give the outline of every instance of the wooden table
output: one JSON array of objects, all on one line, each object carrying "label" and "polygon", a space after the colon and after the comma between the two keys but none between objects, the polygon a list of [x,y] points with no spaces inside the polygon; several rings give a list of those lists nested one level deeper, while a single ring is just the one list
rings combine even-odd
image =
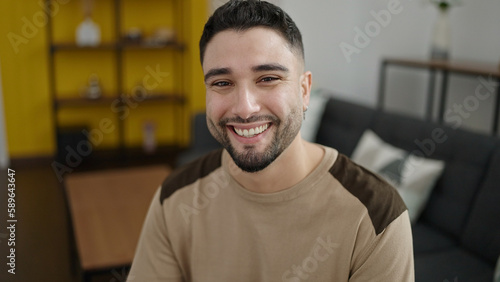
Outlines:
[{"label": "wooden table", "polygon": [[146,167],[70,174],[65,180],[65,186],[73,227],[77,250],[81,267],[84,273],[88,272],[97,271],[130,265],[132,261],[144,219],[153,196],[155,192],[170,171],[166,166]]}]

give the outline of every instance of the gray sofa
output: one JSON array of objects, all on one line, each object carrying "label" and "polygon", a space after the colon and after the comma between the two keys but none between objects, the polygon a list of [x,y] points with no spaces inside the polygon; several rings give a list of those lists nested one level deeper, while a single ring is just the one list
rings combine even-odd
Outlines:
[{"label": "gray sofa", "polygon": [[[432,133],[436,128],[443,129],[448,140],[427,147],[429,158],[444,160],[447,163],[443,173],[437,182],[423,213],[413,227],[416,282],[478,282],[485,281],[492,282],[495,264],[500,254],[500,143],[499,139],[441,125],[394,114],[377,111],[373,109],[337,99],[330,98],[326,104],[317,133],[316,142],[335,148],[350,157],[365,129],[371,129],[386,142],[408,151],[421,150],[414,140],[432,142]],[[211,150],[220,146],[212,137],[206,127],[205,114],[198,114],[194,120],[194,146],[180,157],[179,164],[185,163]]]},{"label": "gray sofa", "polygon": [[[413,227],[416,281],[426,282],[435,281],[443,282],[492,281],[495,265],[500,254],[500,140],[495,138],[395,114],[377,111],[373,109],[337,99],[329,98],[316,137],[316,142],[335,148],[348,157],[352,154],[361,136],[366,129],[371,129],[386,142],[408,151],[425,150],[428,158],[444,160],[446,164],[444,171],[434,188],[423,213]],[[448,140],[442,143],[432,142],[432,133],[436,128],[444,130]],[[423,149],[416,144],[415,140],[422,142],[427,139],[428,146]]]}]

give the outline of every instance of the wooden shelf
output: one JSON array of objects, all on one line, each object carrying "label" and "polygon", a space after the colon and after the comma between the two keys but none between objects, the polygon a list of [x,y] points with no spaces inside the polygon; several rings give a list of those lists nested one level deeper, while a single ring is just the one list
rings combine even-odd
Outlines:
[{"label": "wooden shelf", "polygon": [[117,97],[103,97],[95,99],[92,99],[80,97],[77,97],[73,98],[59,98],[55,100],[55,103],[60,107],[68,107],[89,106],[107,106],[111,105],[114,101],[118,99]]},{"label": "wooden shelf", "polygon": [[74,43],[58,43],[56,44],[51,44],[50,48],[52,52],[59,51],[78,51],[82,50],[97,51],[113,51],[117,49],[117,44],[113,43],[104,43],[100,45],[96,46],[79,46]]},{"label": "wooden shelf", "polygon": [[127,50],[135,50],[148,49],[146,50],[155,49],[175,49],[181,51],[185,49],[185,44],[179,42],[171,41],[173,42],[169,42],[162,44],[152,44],[144,42],[122,42],[118,44],[120,48]]},{"label": "wooden shelf", "polygon": [[152,93],[145,97],[144,102],[149,101],[162,101],[169,102],[182,103],[186,102],[186,97],[181,94],[177,94],[157,93]]},{"label": "wooden shelf", "polygon": [[[114,97],[104,97],[93,99],[79,97],[69,98],[59,98],[55,101],[58,107],[72,107],[105,106],[111,106],[115,101],[119,101],[122,99],[118,96]],[[141,102],[155,101],[166,102],[170,102],[182,104],[186,102],[186,98],[182,94],[162,93],[151,93],[144,97],[145,98]]]},{"label": "wooden shelf", "polygon": [[[127,144],[136,139],[143,133],[137,125],[145,115],[154,120],[164,119],[163,109],[173,109],[166,118],[172,120],[173,126],[162,122],[157,130],[168,130],[158,141],[163,138],[168,139],[168,144],[182,146],[186,141],[186,118],[189,112],[187,105],[186,80],[190,66],[185,62],[191,54],[185,54],[191,37],[185,24],[185,1],[173,0],[171,4],[163,5],[159,1],[149,8],[159,12],[151,14],[147,10],[136,14],[137,3],[131,3],[127,0],[109,0],[103,7],[108,15],[106,21],[95,20],[102,25],[102,30],[106,32],[102,42],[96,46],[78,46],[73,38],[75,27],[61,26],[65,24],[51,16],[47,20],[50,86],[51,102],[54,114],[54,124],[56,139],[64,125],[75,123],[88,126],[94,122],[98,114],[111,115],[117,119],[115,136],[117,140],[115,145],[109,144],[124,160],[130,156],[124,152],[130,151]],[[174,40],[155,43],[147,37],[137,41],[125,38],[124,30],[145,20],[145,30],[167,26],[182,38],[187,38],[185,42]],[[145,80],[144,71],[145,66],[154,66],[159,63],[158,56],[162,56],[162,71],[168,71],[170,76],[157,82],[158,87],[149,91],[132,87],[131,82]],[[82,79],[93,73],[98,73],[106,90],[100,98],[90,99],[81,94],[79,90],[82,86]],[[127,122],[121,117],[134,104],[144,105],[144,109],[131,117]],[[70,116],[59,115],[59,111],[75,111]],[[141,150],[136,150],[138,155],[144,155],[146,159],[152,157]],[[61,10],[65,9],[66,17],[71,16],[71,10],[61,6]],[[137,93],[134,89],[144,90],[144,93]],[[42,0],[48,4],[56,0]],[[98,110],[96,114],[90,114],[93,109]],[[57,148],[66,148],[63,144]],[[140,16],[149,18],[141,20]],[[53,32],[59,28],[59,33]],[[148,75],[158,75],[152,72]],[[54,34],[58,35],[55,39]]]},{"label": "wooden shelf", "polygon": [[79,46],[74,43],[60,43],[52,44],[50,48],[52,52],[61,51],[112,51],[121,49],[126,50],[152,50],[156,49],[160,50],[169,49],[173,49],[181,51],[185,49],[185,44],[178,42],[173,41],[162,44],[152,44],[144,42],[126,42],[106,43],[96,46]]}]

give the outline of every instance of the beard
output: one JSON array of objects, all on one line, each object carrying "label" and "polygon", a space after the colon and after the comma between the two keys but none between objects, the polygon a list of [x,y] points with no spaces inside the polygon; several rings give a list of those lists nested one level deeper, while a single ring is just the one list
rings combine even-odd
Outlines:
[{"label": "beard", "polygon": [[[302,119],[302,112],[293,109],[284,122],[274,115],[256,116],[247,119],[243,119],[239,117],[221,119],[216,125],[212,120],[207,117],[207,124],[212,135],[228,152],[237,166],[244,171],[252,173],[260,171],[267,167],[278,158],[281,154],[292,142],[300,131]],[[268,130],[274,128],[274,135],[269,145],[265,148],[263,152],[258,152],[253,145],[245,145],[242,152],[237,151],[231,143],[228,134],[226,124],[230,122],[237,123],[249,123],[259,121],[264,121],[271,122],[272,126]]]}]

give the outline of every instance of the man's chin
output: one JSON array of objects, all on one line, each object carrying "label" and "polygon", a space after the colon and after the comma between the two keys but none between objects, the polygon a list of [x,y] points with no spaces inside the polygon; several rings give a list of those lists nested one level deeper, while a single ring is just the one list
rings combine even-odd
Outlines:
[{"label": "man's chin", "polygon": [[237,166],[241,169],[246,172],[253,173],[261,171],[270,165],[276,158],[276,156],[272,156],[269,152],[258,152],[253,148],[247,148],[253,146],[244,146],[248,147],[243,150],[237,150],[232,146],[228,146],[226,149]]}]

